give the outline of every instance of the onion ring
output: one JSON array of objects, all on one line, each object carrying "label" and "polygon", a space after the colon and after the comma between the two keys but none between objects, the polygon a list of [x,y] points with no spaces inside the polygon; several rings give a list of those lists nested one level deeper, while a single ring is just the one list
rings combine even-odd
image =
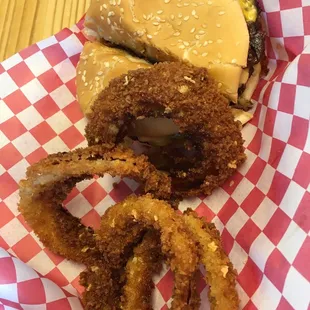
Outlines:
[{"label": "onion ring", "polygon": [[[119,147],[114,149],[109,145],[101,145],[73,151],[49,155],[48,157],[33,165],[27,170],[27,180],[20,183],[23,198],[24,192],[28,192],[33,195],[48,190],[46,189],[55,188],[56,183],[69,181],[73,178],[83,179],[92,178],[94,174],[101,175],[108,173],[113,176],[117,175],[131,177],[144,183],[144,188],[145,192],[151,192],[157,197],[166,198],[170,198],[171,184],[170,179],[166,173],[160,172],[150,163],[144,155],[137,156],[130,150]],[[67,192],[62,194],[66,196]]]},{"label": "onion ring", "polygon": [[[146,248],[157,249],[154,244],[148,241],[148,245],[142,242],[134,251],[133,249],[146,233],[145,239],[150,233],[150,229],[154,229],[160,233],[161,249],[175,276],[174,298],[172,304],[172,309],[198,309],[199,303],[196,287],[195,275],[200,261],[205,265],[208,271],[206,277],[211,286],[210,297],[212,309],[234,309],[238,309],[238,298],[235,288],[235,273],[229,260],[221,248],[219,234],[213,225],[208,225],[191,211],[187,211],[184,215],[178,214],[168,203],[156,199],[150,194],[140,197],[129,197],[123,202],[109,208],[102,218],[99,230],[95,233],[92,228],[86,227],[62,207],[62,202],[75,184],[85,178],[91,178],[93,172],[101,175],[107,171],[112,174],[120,171],[126,165],[125,174],[141,178],[139,168],[150,167],[143,157],[133,157],[131,151],[94,146],[86,149],[52,155],[29,168],[27,172],[27,179],[20,182],[20,211],[42,242],[54,252],[74,261],[85,264],[88,269],[81,277],[81,284],[87,287],[83,299],[88,309],[99,309],[94,301],[99,298],[103,309],[114,309],[123,303],[125,310],[129,304],[136,304],[139,293],[150,292],[152,271],[157,269],[156,255],[145,257],[141,265],[134,268],[134,258],[127,262],[133,250],[135,257],[148,253]],[[145,274],[145,283],[136,286],[137,294],[133,296],[131,292],[137,280],[136,276],[130,277],[131,273],[141,272]],[[144,306],[147,310],[149,300],[145,294]],[[146,271],[152,261],[156,268]],[[149,181],[144,173],[142,179]],[[151,170],[150,174],[159,172]],[[122,288],[125,293],[122,299]]]},{"label": "onion ring", "polygon": [[[154,285],[152,280],[152,276],[161,269],[162,257],[160,250],[159,234],[154,231],[148,231],[141,242],[133,250],[133,255],[129,259],[126,266],[112,272],[110,278],[107,277],[105,269],[97,265],[89,267],[80,274],[80,284],[86,288],[83,294],[83,302],[85,310],[106,309],[132,309],[151,310],[151,296]],[[106,289],[118,284],[123,289],[118,289],[120,294],[117,296]],[[106,299],[108,295],[110,300]]]},{"label": "onion ring", "polygon": [[236,273],[229,259],[221,247],[220,235],[214,224],[211,223],[207,224],[203,219],[199,218],[195,212],[189,209],[185,213],[184,219],[187,226],[192,233],[194,238],[199,245],[201,259],[201,263],[205,266],[206,272],[206,281],[210,286],[209,298],[211,305],[211,309],[239,309],[239,299],[235,289],[236,281]]},{"label": "onion ring", "polygon": [[131,309],[150,310],[152,309],[151,300],[152,291],[154,287],[154,284],[152,280],[153,275],[157,273],[161,269],[162,259],[163,258],[161,252],[159,235],[157,232],[150,230],[145,235],[141,243],[134,248],[132,256],[127,263],[125,271],[126,279],[121,300],[121,309]]},{"label": "onion ring", "polygon": [[126,135],[126,131],[132,121],[145,117],[166,117],[172,119],[179,128],[181,132],[192,144],[186,147],[199,153],[199,160],[195,157],[190,168],[171,168],[169,172],[172,178],[172,190],[175,195],[183,197],[201,194],[211,194],[212,190],[222,184],[238,167],[245,159],[243,141],[240,130],[240,124],[235,122],[225,97],[218,92],[218,84],[208,76],[207,69],[192,67],[182,63],[159,63],[148,69],[131,70],[128,74],[112,80],[108,87],[103,90],[94,104],[86,128],[86,135],[89,145],[93,145],[105,143],[120,144]]},{"label": "onion ring", "polygon": [[[189,306],[191,294],[192,281],[198,266],[198,257],[196,253],[196,245],[186,227],[182,216],[170,207],[170,205],[163,201],[152,199],[151,195],[148,194],[139,198],[132,196],[128,198],[123,202],[109,208],[102,218],[100,229],[98,232],[98,244],[101,251],[107,250],[107,258],[110,264],[114,264],[117,259],[128,245],[128,242],[133,242],[136,240],[128,240],[126,226],[130,223],[137,223],[143,226],[139,227],[149,227],[160,231],[161,247],[163,254],[167,257],[169,266],[174,273],[175,282],[174,287],[174,294],[172,304],[172,309],[191,309]],[[118,239],[127,239],[127,243],[117,243],[118,249],[114,244],[115,236]]]}]

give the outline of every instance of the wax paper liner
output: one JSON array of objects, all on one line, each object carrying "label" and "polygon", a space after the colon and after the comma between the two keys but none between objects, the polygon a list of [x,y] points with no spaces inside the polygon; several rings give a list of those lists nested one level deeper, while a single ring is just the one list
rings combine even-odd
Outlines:
[{"label": "wax paper liner", "polygon": [[[270,72],[260,83],[254,96],[257,103],[254,119],[242,129],[246,143],[248,159],[238,172],[210,197],[199,197],[181,202],[181,210],[191,206],[200,214],[213,221],[221,232],[224,246],[239,274],[237,288],[243,309],[308,309],[310,297],[310,270],[309,266],[310,248],[310,140],[309,129],[310,107],[310,43],[310,0],[264,0],[261,4],[268,29],[267,48]],[[85,39],[81,32],[82,26],[82,21],[71,30],[67,29],[16,54],[0,64],[0,248],[0,309],[82,309],[77,296],[81,289],[78,283],[78,275],[84,268],[52,253],[40,243],[17,209],[18,198],[18,181],[23,178],[27,167],[50,153],[86,146],[83,134],[86,122],[76,101],[75,70]],[[66,206],[72,214],[83,219],[84,223],[98,227],[100,216],[111,205],[137,190],[138,185],[131,180],[114,178],[107,176],[78,184],[66,201]],[[157,279],[154,297],[155,309],[166,309],[170,305],[173,280],[171,272],[165,268]],[[201,281],[199,287],[202,297],[202,309],[208,309],[207,286]],[[112,185],[115,180],[119,183],[116,188]]]}]

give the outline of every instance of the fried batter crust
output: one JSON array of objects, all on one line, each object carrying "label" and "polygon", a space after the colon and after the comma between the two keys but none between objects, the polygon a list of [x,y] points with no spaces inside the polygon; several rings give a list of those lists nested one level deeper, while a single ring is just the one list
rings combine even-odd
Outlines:
[{"label": "fried batter crust", "polygon": [[[176,171],[171,169],[170,174],[173,179],[173,194],[183,197],[201,194],[211,194],[212,190],[220,185],[230,176],[245,159],[243,141],[240,130],[240,124],[235,122],[225,97],[218,92],[218,84],[208,76],[207,69],[192,67],[182,63],[159,63],[149,69],[142,69],[131,71],[127,74],[112,80],[108,87],[102,91],[93,106],[86,129],[86,135],[89,145],[108,143],[117,144],[123,140],[128,126],[132,121],[142,117],[165,117],[170,118],[180,127],[180,133],[190,138],[202,154],[190,169],[180,169]],[[183,182],[193,185],[185,189],[177,185]]]},{"label": "fried batter crust", "polygon": [[126,281],[121,299],[121,309],[128,310],[134,309],[147,310],[152,310],[151,296],[154,285],[152,277],[161,270],[162,259],[160,239],[159,233],[150,229],[145,235],[141,243],[134,248],[132,257],[128,260],[125,271]]},{"label": "fried batter crust", "polygon": [[99,272],[102,278],[100,281],[102,290],[101,294],[106,297],[101,301],[108,309],[114,305],[121,294],[120,290],[121,286],[118,277],[112,275],[110,266],[105,263],[103,254],[98,250],[93,229],[82,225],[79,219],[75,218],[63,208],[62,202],[77,182],[93,177],[93,174],[102,175],[106,173],[131,177],[145,182],[145,191],[153,191],[160,196],[169,197],[170,193],[169,182],[169,177],[163,173],[156,170],[154,166],[150,165],[145,156],[134,156],[133,152],[119,148],[113,149],[109,146],[97,146],[88,148],[76,150],[72,152],[53,154],[27,169],[26,180],[20,181],[20,198],[19,209],[27,222],[38,236],[42,243],[52,251],[67,258],[90,267],[99,265]]},{"label": "fried batter crust", "polygon": [[22,195],[24,191],[31,191],[32,194],[45,192],[48,189],[52,188],[59,182],[68,180],[72,178],[78,178],[83,179],[92,178],[95,174],[100,176],[106,173],[116,176],[125,176],[133,178],[144,183],[144,188],[145,192],[152,192],[156,197],[165,198],[169,198],[171,191],[171,181],[167,174],[156,170],[154,166],[148,162],[147,157],[143,155],[137,156],[130,150],[120,147],[114,148],[110,145],[100,145],[82,149],[78,149],[71,152],[58,153],[50,155],[46,158],[28,168],[27,175],[27,180],[21,181],[20,185]]},{"label": "fried batter crust", "polygon": [[[182,216],[172,209],[170,205],[163,201],[152,199],[151,195],[148,194],[139,198],[132,196],[128,198],[123,202],[109,208],[103,217],[98,235],[98,242],[99,248],[103,250],[108,248],[107,255],[109,262],[118,264],[117,260],[128,245],[134,241],[127,237],[128,230],[126,229],[127,223],[133,222],[142,225],[141,227],[152,227],[160,232],[161,246],[162,252],[167,258],[169,264],[175,276],[175,282],[172,306],[172,309],[194,309],[189,306],[190,293],[193,277],[198,266],[198,257],[196,249],[196,244],[193,239],[189,237],[190,233],[187,229]],[[123,240],[124,243],[117,242],[116,246],[114,246],[114,240]]]},{"label": "fried batter crust", "polygon": [[199,245],[199,247],[201,262],[205,267],[206,271],[206,281],[210,286],[209,298],[212,310],[216,310],[231,309],[229,310],[239,309],[239,299],[235,289],[236,283],[236,273],[228,257],[225,253],[221,245],[220,235],[214,224],[206,223],[203,219],[199,218],[195,212],[191,210],[187,210],[184,215],[185,222],[192,233],[193,237]]}]

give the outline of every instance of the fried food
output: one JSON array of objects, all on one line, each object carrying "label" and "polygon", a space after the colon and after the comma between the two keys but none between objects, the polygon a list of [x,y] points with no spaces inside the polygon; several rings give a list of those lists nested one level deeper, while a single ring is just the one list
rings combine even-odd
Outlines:
[{"label": "fried food", "polygon": [[[167,259],[169,265],[174,274],[174,292],[173,296],[172,309],[189,309],[190,296],[192,285],[192,281],[198,266],[198,257],[194,240],[189,237],[190,233],[184,223],[182,216],[172,209],[169,204],[163,201],[152,199],[151,195],[148,194],[139,198],[132,196],[128,198],[123,202],[109,208],[104,215],[101,222],[100,230],[97,232],[98,236],[98,246],[101,251],[107,251],[107,257],[109,264],[118,264],[118,260],[126,250],[127,247],[135,241],[128,237],[128,231],[126,228],[129,223],[135,223],[139,224],[142,231],[143,227],[156,229],[160,232],[161,248],[163,253]],[[114,243],[115,239],[125,241],[122,243],[118,242]]]},{"label": "fried food", "polygon": [[[83,303],[86,309],[151,309],[151,291],[153,287],[152,275],[159,270],[162,258],[166,259],[174,274],[175,284],[171,309],[199,309],[200,301],[196,286],[196,278],[199,262],[203,263],[207,269],[207,280],[211,286],[210,297],[212,309],[238,309],[238,299],[235,289],[235,274],[229,260],[221,248],[219,235],[214,226],[208,225],[188,210],[185,215],[181,215],[165,201],[154,199],[151,194],[139,197],[132,196],[108,209],[102,218],[99,230],[95,232],[90,228],[83,225],[62,207],[62,201],[77,182],[91,177],[90,171],[101,174],[105,171],[101,166],[106,161],[126,159],[119,156],[117,149],[91,147],[84,150],[77,150],[70,153],[55,154],[28,169],[27,179],[20,182],[20,211],[43,243],[54,252],[74,261],[85,264],[87,268],[81,275],[81,283],[85,288]],[[128,157],[133,167],[141,161]],[[93,171],[92,164],[100,167]],[[123,156],[131,154],[121,150]],[[113,174],[115,170],[110,167],[108,171]],[[78,166],[77,161],[82,167],[74,171]]]},{"label": "fried food", "polygon": [[[101,176],[106,173],[116,176],[130,177],[143,183],[145,192],[152,192],[156,197],[169,198],[171,193],[171,184],[170,179],[166,173],[157,171],[155,167],[149,163],[145,155],[135,156],[131,150],[120,147],[114,148],[110,145],[106,145],[95,146],[83,149],[79,149],[69,152],[53,154],[30,167],[27,172],[27,180],[21,181],[20,185],[21,189],[21,196],[26,199],[30,194],[34,196],[50,189],[57,190],[57,185],[62,182],[67,184],[68,192],[61,191],[63,198],[76,183],[84,179],[92,178],[95,174]],[[23,210],[23,204],[19,207]],[[52,195],[51,199],[56,199]]]},{"label": "fried food", "polygon": [[123,294],[121,298],[121,309],[129,309],[152,310],[151,296],[154,285],[152,277],[161,270],[161,267],[163,259],[160,246],[160,237],[157,231],[149,230],[143,238],[142,242],[135,247],[133,251],[133,256],[128,261],[125,270],[125,276],[126,280],[123,291]]},{"label": "fried food", "polygon": [[[169,150],[166,154],[173,163],[167,168],[172,180],[172,190],[175,196],[187,197],[202,194],[211,194],[212,190],[222,184],[245,160],[243,141],[240,130],[240,124],[234,121],[226,99],[218,91],[218,83],[209,77],[206,69],[193,67],[180,63],[159,63],[148,69],[139,69],[112,80],[108,87],[103,90],[94,104],[86,128],[86,135],[89,145],[93,145],[105,143],[117,144],[122,142],[132,121],[143,117],[165,117],[174,121],[185,140],[183,147],[188,154],[181,153],[179,149]],[[183,161],[190,161],[190,166],[185,165]]]},{"label": "fried food", "polygon": [[[133,255],[128,260],[125,267],[123,266],[117,270],[110,267],[110,278],[107,277],[106,270],[99,264],[89,267],[80,274],[80,284],[86,288],[83,294],[83,303],[85,310],[120,309],[128,309],[152,310],[151,296],[154,285],[152,279],[153,275],[157,273],[161,268],[163,258],[160,249],[160,240],[157,232],[150,230],[144,236],[141,242],[133,250]],[[110,290],[112,286],[118,287],[113,291]],[[115,291],[120,293],[117,296]]]},{"label": "fried food", "polygon": [[209,298],[211,305],[211,309],[238,309],[239,305],[239,299],[235,289],[236,281],[236,274],[229,259],[222,248],[221,244],[220,235],[214,224],[206,223],[203,219],[199,218],[195,212],[191,210],[187,210],[184,215],[185,222],[192,233],[194,238],[199,245],[199,247],[201,262],[205,267],[206,271],[206,281],[210,286]]}]

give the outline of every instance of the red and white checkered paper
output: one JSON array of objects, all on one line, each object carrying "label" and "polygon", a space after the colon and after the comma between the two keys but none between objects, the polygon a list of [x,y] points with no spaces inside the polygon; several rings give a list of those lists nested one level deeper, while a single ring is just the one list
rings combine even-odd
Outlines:
[{"label": "red and white checkered paper", "polygon": [[[237,288],[243,309],[280,310],[294,309],[309,310],[310,294],[310,132],[310,29],[310,0],[263,0],[261,4],[268,29],[267,48],[270,72],[260,83],[254,96],[257,103],[254,119],[242,129],[246,143],[248,160],[230,180],[210,197],[199,197],[181,202],[181,210],[189,207],[194,208],[200,214],[213,221],[221,232],[224,246],[239,274]],[[18,181],[23,178],[27,167],[50,153],[68,150],[87,145],[83,135],[86,122],[76,101],[75,70],[85,39],[81,33],[82,21],[71,30],[67,29],[18,53],[0,64],[0,248],[0,309],[82,309],[77,295],[82,290],[78,283],[78,275],[84,268],[54,254],[42,245],[17,209],[18,197]],[[84,223],[97,227],[101,216],[107,208],[138,189],[138,185],[131,180],[114,178],[107,176],[78,184],[66,201],[66,206],[73,215],[82,218]],[[156,288],[154,294],[156,309],[168,309],[174,280],[170,270],[164,269],[156,280]],[[208,309],[207,286],[201,280],[202,309]],[[120,183],[115,189],[112,184],[116,181]]]}]

